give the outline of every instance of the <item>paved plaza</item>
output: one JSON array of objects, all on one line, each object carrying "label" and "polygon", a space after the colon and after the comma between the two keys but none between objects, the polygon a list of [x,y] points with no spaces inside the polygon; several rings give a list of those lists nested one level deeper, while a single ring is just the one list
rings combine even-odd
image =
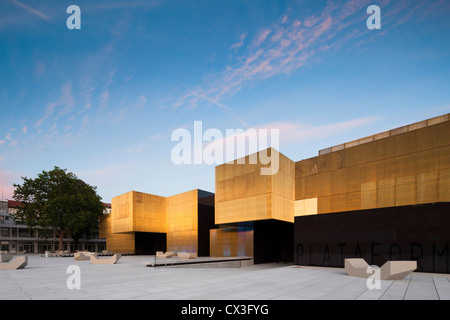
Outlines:
[{"label": "paved plaza", "polygon": [[[69,257],[44,258],[40,255],[28,255],[28,265],[25,269],[12,271],[0,271],[0,299],[20,299],[71,300],[76,299],[91,300],[122,300],[126,299],[139,300],[145,299],[154,300],[294,300],[316,300],[320,299],[337,300],[371,299],[392,300],[450,300],[450,274],[428,274],[415,272],[402,280],[381,282],[381,288],[368,290],[365,279],[348,276],[343,269],[335,268],[304,267],[279,263],[246,266],[239,268],[182,267],[146,267],[145,263],[154,260],[154,256],[124,256],[114,265],[94,265],[87,261],[77,261]],[[66,272],[70,265],[80,266],[81,276],[81,288],[69,290],[67,286],[67,280],[72,275]]]}]

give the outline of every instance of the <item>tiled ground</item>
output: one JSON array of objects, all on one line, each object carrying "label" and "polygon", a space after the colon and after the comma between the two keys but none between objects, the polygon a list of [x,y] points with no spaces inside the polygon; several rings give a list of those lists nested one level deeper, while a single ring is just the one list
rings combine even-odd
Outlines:
[{"label": "tiled ground", "polygon": [[[391,281],[382,281],[381,289],[368,290],[365,279],[347,276],[344,269],[303,267],[281,264],[256,265],[242,268],[215,268],[163,267],[153,268],[145,267],[144,262],[152,261],[153,257],[147,256],[123,256],[116,265],[93,265],[88,261],[77,262],[72,258],[45,258],[38,255],[29,255],[28,265],[25,269],[13,271],[0,271],[0,299],[100,299],[115,300],[122,299],[191,300],[278,300],[329,299],[335,300],[372,299],[389,299],[402,300],[417,299],[450,300],[450,275],[414,273],[403,280]],[[66,283],[70,275],[66,273],[68,265],[79,265],[81,272],[81,289],[68,289]]]}]

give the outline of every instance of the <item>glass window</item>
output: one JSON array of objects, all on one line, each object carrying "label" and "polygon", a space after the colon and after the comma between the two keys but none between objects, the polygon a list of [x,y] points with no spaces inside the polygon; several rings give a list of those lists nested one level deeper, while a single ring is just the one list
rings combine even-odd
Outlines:
[{"label": "glass window", "polygon": [[19,237],[31,237],[30,230],[26,228],[20,228],[19,231]]},{"label": "glass window", "polygon": [[2,227],[1,229],[0,227],[0,236],[3,237],[10,237],[10,228],[6,228]]}]

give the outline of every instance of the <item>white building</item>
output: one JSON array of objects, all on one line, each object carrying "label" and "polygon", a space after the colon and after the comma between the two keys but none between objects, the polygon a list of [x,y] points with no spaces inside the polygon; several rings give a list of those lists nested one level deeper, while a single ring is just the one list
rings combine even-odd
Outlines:
[{"label": "white building", "polygon": [[[21,204],[17,201],[7,200],[5,201],[0,201],[0,251],[35,253],[43,253],[46,251],[56,251],[58,248],[59,238],[55,236],[54,231],[45,229],[39,229],[31,230],[24,224],[14,221],[10,215],[17,212],[17,206]],[[68,237],[64,239],[64,250],[69,250],[73,252],[77,250],[88,250],[94,252],[100,252],[106,249],[106,243],[105,239],[99,239],[98,232],[93,236],[84,238],[79,240],[78,248],[74,248],[74,240]],[[104,202],[105,208],[104,214],[111,212],[111,204]]]}]

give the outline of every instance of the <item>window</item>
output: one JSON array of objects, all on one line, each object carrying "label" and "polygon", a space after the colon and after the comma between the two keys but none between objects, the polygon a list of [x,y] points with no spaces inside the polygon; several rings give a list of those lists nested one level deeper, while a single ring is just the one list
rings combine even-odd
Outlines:
[{"label": "window", "polygon": [[10,228],[6,228],[2,227],[1,229],[0,227],[0,236],[3,237],[10,237]]},{"label": "window", "polygon": [[25,228],[20,228],[19,231],[19,237],[32,237],[32,235],[29,229]]}]

